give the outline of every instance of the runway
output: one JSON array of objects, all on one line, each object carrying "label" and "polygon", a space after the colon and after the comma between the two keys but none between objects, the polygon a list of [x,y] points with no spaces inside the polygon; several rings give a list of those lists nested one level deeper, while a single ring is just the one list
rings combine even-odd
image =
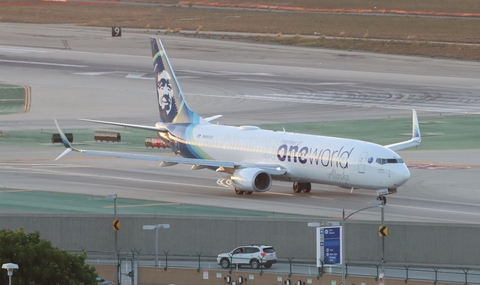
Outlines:
[{"label": "runway", "polygon": [[[409,57],[235,42],[160,34],[190,107],[205,117],[224,114],[218,123],[238,125],[296,122],[328,121],[411,116],[410,109],[415,108],[420,117],[442,114],[480,114],[480,63],[415,57]],[[110,29],[77,27],[68,25],[29,25],[0,23],[0,78],[7,83],[25,84],[32,87],[32,104],[30,113],[2,116],[0,126],[1,131],[53,129],[52,117],[60,121],[64,129],[93,128],[92,124],[76,120],[85,118],[153,125],[157,120],[149,40],[157,32],[125,29],[122,38],[110,38]],[[348,214],[367,206],[376,196],[375,191],[343,189],[316,184],[310,194],[293,194],[290,183],[275,183],[270,192],[236,196],[233,190],[222,186],[217,180],[223,178],[222,174],[207,170],[191,171],[186,165],[161,168],[151,162],[85,157],[74,153],[57,162],[52,161],[63,149],[49,145],[19,146],[0,144],[0,187],[105,195],[117,193],[120,197],[184,203],[307,215],[339,219],[344,208]],[[477,223],[480,214],[478,182],[480,150],[450,151],[427,151],[420,148],[400,152],[407,164],[416,166],[434,164],[448,166],[444,168],[411,167],[412,178],[392,196],[388,196],[385,221],[467,223]],[[379,209],[370,209],[357,214],[351,219],[380,220]]]}]

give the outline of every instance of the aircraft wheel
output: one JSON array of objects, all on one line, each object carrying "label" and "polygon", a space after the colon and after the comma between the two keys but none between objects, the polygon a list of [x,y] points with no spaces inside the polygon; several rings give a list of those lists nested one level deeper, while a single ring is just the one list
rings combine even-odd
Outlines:
[{"label": "aircraft wheel", "polygon": [[293,185],[293,192],[296,193],[301,193],[302,189],[302,183],[294,182]]},{"label": "aircraft wheel", "polygon": [[235,193],[238,195],[242,195],[246,192],[245,191],[241,190],[238,190],[236,187],[235,189]]},{"label": "aircraft wheel", "polygon": [[251,191],[246,191],[248,192],[244,192],[248,195],[250,195],[254,193]]},{"label": "aircraft wheel", "polygon": [[311,183],[302,183],[304,184],[303,191],[305,193],[310,193],[311,191]]}]

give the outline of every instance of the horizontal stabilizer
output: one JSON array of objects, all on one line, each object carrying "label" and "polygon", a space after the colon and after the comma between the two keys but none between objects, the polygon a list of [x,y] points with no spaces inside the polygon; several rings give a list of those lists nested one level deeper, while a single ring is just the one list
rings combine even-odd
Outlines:
[{"label": "horizontal stabilizer", "polygon": [[214,115],[216,116],[213,116],[209,117],[203,119],[208,122],[209,122],[217,119],[222,117],[224,115]]}]

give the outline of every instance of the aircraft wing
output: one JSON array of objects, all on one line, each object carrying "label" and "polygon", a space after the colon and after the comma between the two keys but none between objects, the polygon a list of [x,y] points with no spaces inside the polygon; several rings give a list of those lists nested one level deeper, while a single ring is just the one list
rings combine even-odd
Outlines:
[{"label": "aircraft wing", "polygon": [[418,120],[417,115],[415,110],[411,110],[413,111],[412,118],[412,137],[410,140],[393,144],[387,145],[385,147],[389,148],[394,151],[400,150],[408,148],[419,145],[421,141],[421,135]]},{"label": "aircraft wing", "polygon": [[159,127],[140,125],[132,124],[128,124],[116,122],[103,121],[97,120],[83,119],[79,119],[79,120],[104,124],[119,126],[128,127],[146,130],[161,132],[168,132],[168,130],[164,127]]},{"label": "aircraft wing", "polygon": [[[74,151],[90,155],[112,157],[133,159],[155,161],[160,161],[165,166],[179,164],[196,165],[208,167],[227,168],[236,169],[234,168],[253,167],[259,168],[272,175],[283,175],[288,171],[283,167],[275,165],[249,164],[243,164],[227,161],[201,159],[177,157],[170,157],[153,155],[143,154],[138,154],[114,152],[86,150],[77,149],[72,146],[59,126],[57,121],[54,120],[62,140],[62,142],[66,149],[63,153],[58,156],[55,160],[59,159],[72,151]],[[116,122],[112,124],[118,125]],[[102,121],[94,121],[97,122],[104,122]]]},{"label": "aircraft wing", "polygon": [[199,159],[178,157],[169,157],[152,155],[142,154],[123,153],[117,152],[98,151],[86,150],[82,150],[72,149],[72,150],[90,155],[123,158],[135,159],[142,160],[157,161],[169,163],[171,165],[181,163],[181,164],[196,165],[200,165],[210,167],[214,167],[235,168],[235,163],[231,162],[212,160]]}]

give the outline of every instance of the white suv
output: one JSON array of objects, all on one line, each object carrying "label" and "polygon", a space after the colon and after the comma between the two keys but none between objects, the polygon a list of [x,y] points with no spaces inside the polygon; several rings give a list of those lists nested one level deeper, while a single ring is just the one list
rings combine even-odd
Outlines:
[{"label": "white suv", "polygon": [[254,269],[258,269],[262,265],[266,268],[270,268],[273,264],[277,262],[277,258],[275,250],[272,246],[262,245],[250,245],[246,246],[240,246],[231,251],[231,252],[219,254],[217,258],[217,264],[221,265],[224,268],[228,268],[233,265],[237,265],[239,267],[242,265],[250,265]]}]

